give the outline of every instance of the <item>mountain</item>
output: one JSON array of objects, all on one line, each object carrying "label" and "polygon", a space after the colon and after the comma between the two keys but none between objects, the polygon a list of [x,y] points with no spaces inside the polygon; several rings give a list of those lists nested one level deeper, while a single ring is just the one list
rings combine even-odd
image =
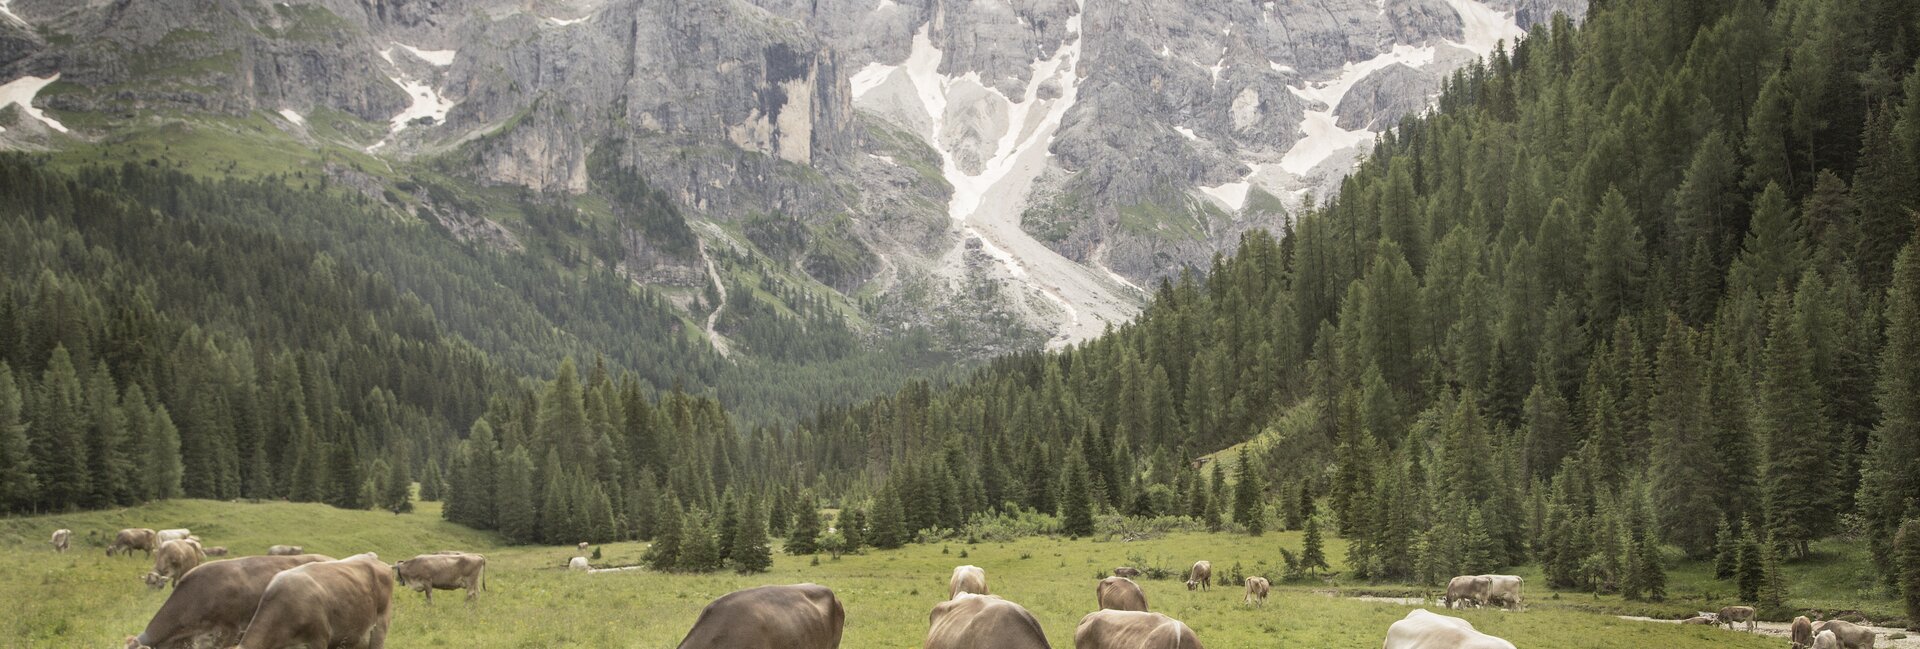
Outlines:
[{"label": "mountain", "polygon": [[726,254],[859,314],[852,325],[870,339],[932,329],[961,356],[982,357],[1049,339],[1056,345],[1085,340],[1135,315],[1153,282],[1199,267],[1249,229],[1276,226],[1309,195],[1330,196],[1343,172],[1401,115],[1421,110],[1450,72],[1558,12],[1582,14],[1583,0],[1433,0],[1206,3],[1045,0],[1010,2],[435,0],[143,2],[12,0],[0,32],[1,98],[22,106],[0,144],[39,151],[129,144],[141,133],[172,129],[236,143],[207,143],[208,153],[252,162],[250,149],[309,149],[322,155],[286,166],[321,174],[469,240],[511,251],[542,234],[496,214],[501,189],[517,189],[593,213],[629,178],[659,189],[688,223],[615,232],[610,264],[633,281],[687,295],[678,302],[722,354],[739,347],[717,294],[729,289]]}]

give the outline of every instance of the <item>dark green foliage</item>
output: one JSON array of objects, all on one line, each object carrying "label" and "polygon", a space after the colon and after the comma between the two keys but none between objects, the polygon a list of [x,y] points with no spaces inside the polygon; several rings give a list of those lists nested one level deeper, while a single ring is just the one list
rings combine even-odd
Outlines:
[{"label": "dark green foliage", "polygon": [[710,514],[694,507],[683,517],[678,540],[675,567],[680,572],[709,572],[721,569],[725,564],[719,554],[715,528]]},{"label": "dark green foliage", "polygon": [[1261,474],[1253,462],[1249,451],[1243,448],[1239,456],[1239,468],[1235,491],[1233,520],[1245,528],[1250,535],[1259,536],[1265,531],[1265,497]]},{"label": "dark green foliage", "polygon": [[1303,547],[1298,563],[1300,569],[1307,572],[1311,576],[1317,576],[1319,571],[1330,569],[1323,547],[1324,543],[1318,522],[1320,517],[1314,513],[1309,513],[1304,524]]},{"label": "dark green foliage", "polygon": [[772,566],[772,557],[766,530],[763,509],[759,502],[749,499],[741,508],[742,513],[735,531],[735,536],[730,544],[731,552],[728,563],[732,569],[742,574],[748,574],[767,571]]},{"label": "dark green foliage", "polygon": [[413,511],[412,494],[413,483],[405,460],[392,462],[385,479],[383,492],[380,497],[380,507],[396,514],[407,513]]},{"label": "dark green foliage", "polygon": [[1904,600],[1906,612],[1911,625],[1920,624],[1920,518],[1906,520],[1899,529],[1895,544],[1899,578],[1899,588]]},{"label": "dark green foliage", "polygon": [[[1871,433],[1862,472],[1859,506],[1869,531],[1877,565],[1894,566],[1893,533],[1907,520],[1916,517],[1913,503],[1920,502],[1920,463],[1912,459],[1920,456],[1920,244],[1910,244],[1900,256],[1889,291],[1885,313],[1886,343],[1879,359],[1879,379],[1876,394],[1882,417]],[[1889,584],[1892,580],[1892,571],[1885,571]]]},{"label": "dark green foliage", "polygon": [[1767,576],[1766,553],[1752,523],[1748,521],[1743,521],[1736,552],[1735,584],[1740,602],[1759,602],[1761,590],[1766,586]]},{"label": "dark green foliage", "polygon": [[810,493],[802,493],[796,503],[794,523],[785,543],[785,552],[790,555],[809,555],[819,552],[818,541],[822,528],[818,506]]},{"label": "dark green foliage", "polygon": [[871,526],[868,532],[868,541],[875,547],[881,549],[892,549],[900,547],[908,540],[908,533],[905,527],[904,513],[897,493],[892,488],[882,487],[874,502]]},{"label": "dark green foliage", "polygon": [[[1062,532],[1074,538],[1090,536],[1094,533],[1093,510],[1093,497],[1088,468],[1079,453],[1070,451],[1061,490],[1061,504]],[[1217,509],[1212,509],[1215,517],[1217,522]]]}]

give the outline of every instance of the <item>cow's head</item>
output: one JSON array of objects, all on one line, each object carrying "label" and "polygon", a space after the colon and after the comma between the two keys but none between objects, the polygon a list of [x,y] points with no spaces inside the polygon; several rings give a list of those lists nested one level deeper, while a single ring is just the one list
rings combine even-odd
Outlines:
[{"label": "cow's head", "polygon": [[1192,579],[1190,579],[1185,582],[1185,584],[1188,590],[1192,591],[1197,589],[1199,582]]},{"label": "cow's head", "polygon": [[137,636],[126,636],[124,649],[152,649],[150,646],[143,644]]},{"label": "cow's head", "polygon": [[142,577],[143,582],[151,589],[161,589],[167,584],[168,578],[155,572],[150,572]]},{"label": "cow's head", "polygon": [[403,560],[393,564],[392,569],[395,580],[398,584],[403,585],[407,584],[404,567],[410,560]]}]

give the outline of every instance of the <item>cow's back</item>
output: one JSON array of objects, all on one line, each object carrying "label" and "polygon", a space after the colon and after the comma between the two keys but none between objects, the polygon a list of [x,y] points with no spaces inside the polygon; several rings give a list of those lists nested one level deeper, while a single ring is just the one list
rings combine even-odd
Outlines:
[{"label": "cow's back", "polygon": [[1187,625],[1164,614],[1140,611],[1101,610],[1085,616],[1075,630],[1075,649],[1202,649],[1197,637]]},{"label": "cow's back", "polygon": [[417,583],[437,588],[446,589],[458,588],[478,581],[481,572],[487,563],[483,555],[463,553],[455,554],[437,553],[429,555],[419,555],[403,562],[396,572],[404,584],[413,585]]},{"label": "cow's back", "polygon": [[382,637],[390,617],[393,580],[391,568],[370,553],[339,560],[304,564],[281,572],[273,577],[262,596],[243,643],[244,649],[277,649],[290,635],[306,633],[314,629],[324,629],[329,643],[362,638],[376,628]]},{"label": "cow's back", "polygon": [[1144,593],[1137,583],[1123,577],[1107,577],[1100,581],[1096,588],[1097,605],[1102,609],[1130,611],[1145,611],[1149,610]]},{"label": "cow's back", "polygon": [[720,597],[704,608],[693,627],[678,646],[682,649],[831,649],[839,645],[844,624],[844,609],[831,590],[823,586],[808,584],[766,586],[738,591]]},{"label": "cow's back", "polygon": [[1038,622],[1024,607],[996,596],[964,594],[953,599],[936,605],[929,616],[929,632],[923,649],[1048,649],[1049,645]]},{"label": "cow's back", "polygon": [[138,638],[141,645],[162,646],[179,638],[211,632],[237,633],[246,627],[268,585],[278,573],[302,564],[332,560],[322,555],[303,555],[288,557],[251,557],[208,563],[192,570],[178,580],[173,591]]},{"label": "cow's back", "polygon": [[1875,634],[1871,629],[1842,620],[1828,620],[1815,625],[1814,630],[1816,635],[1821,631],[1832,631],[1843,649],[1870,649],[1874,646]]},{"label": "cow's back", "polygon": [[1390,626],[1383,647],[1387,649],[1515,649],[1514,645],[1502,639],[1479,632],[1464,620],[1433,613],[1424,609],[1415,609],[1404,618]]}]

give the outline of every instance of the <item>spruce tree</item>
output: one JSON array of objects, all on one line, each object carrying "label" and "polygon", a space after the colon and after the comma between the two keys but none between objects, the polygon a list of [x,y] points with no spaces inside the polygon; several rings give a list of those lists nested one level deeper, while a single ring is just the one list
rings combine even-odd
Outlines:
[{"label": "spruce tree", "polygon": [[[1093,507],[1089,470],[1079,452],[1070,451],[1068,463],[1062,483],[1061,504],[1062,532],[1073,538],[1090,537],[1094,532]],[[1217,518],[1217,509],[1210,509]]]},{"label": "spruce tree", "polygon": [[437,459],[430,459],[420,480],[421,487],[419,497],[421,501],[426,502],[440,501],[444,499],[446,490],[444,475]]},{"label": "spruce tree", "polygon": [[856,508],[849,508],[842,511],[840,529],[846,541],[846,551],[856,553],[869,543],[867,532],[868,528],[868,518],[864,510]]},{"label": "spruce tree", "polygon": [[1250,535],[1259,536],[1263,534],[1265,522],[1263,485],[1257,466],[1253,463],[1249,451],[1243,447],[1239,455],[1239,473],[1236,487],[1233,517],[1235,522],[1245,527]]},{"label": "spruce tree", "polygon": [[1781,558],[1781,543],[1770,536],[1762,543],[1761,554],[1762,576],[1757,602],[1766,606],[1776,608],[1786,605],[1787,585]]},{"label": "spruce tree", "polygon": [[495,495],[497,507],[497,523],[500,533],[514,543],[530,543],[537,539],[538,531],[538,521],[534,501],[533,474],[534,468],[526,449],[517,446],[502,460]]},{"label": "spruce tree", "polygon": [[787,539],[784,550],[788,555],[809,555],[818,553],[819,549],[817,541],[822,529],[818,507],[810,492],[802,492],[795,502],[794,522]]},{"label": "spruce tree", "polygon": [[1889,585],[1894,582],[1895,553],[1891,542],[1903,521],[1916,515],[1913,503],[1920,502],[1920,463],[1912,459],[1920,456],[1920,243],[1908,245],[1899,257],[1885,307],[1885,343],[1880,355],[1876,400],[1882,417],[1871,433],[1863,463],[1858,505],[1866,526],[1875,565],[1889,568],[1882,571]]},{"label": "spruce tree", "polygon": [[676,497],[669,492],[663,492],[655,508],[655,514],[657,529],[652,542],[643,556],[643,561],[653,570],[660,572],[670,572],[678,569],[680,565],[680,549],[685,523],[685,516]]},{"label": "spruce tree", "polygon": [[1731,579],[1737,574],[1739,563],[1739,537],[1735,534],[1727,517],[1723,513],[1716,531],[1714,550],[1714,559],[1715,575],[1717,579]]},{"label": "spruce tree", "polygon": [[763,510],[758,502],[749,499],[740,507],[741,515],[735,530],[735,537],[731,543],[730,568],[741,574],[765,572],[772,566],[772,557],[767,535]]},{"label": "spruce tree", "polygon": [[1735,580],[1739,601],[1751,603],[1758,602],[1767,577],[1767,568],[1765,562],[1765,551],[1751,521],[1743,521],[1741,534],[1737,549],[1737,561],[1735,575]]},{"label": "spruce tree", "polygon": [[328,504],[343,509],[366,509],[368,505],[364,491],[365,473],[351,440],[342,439],[334,442],[328,464],[330,470]]},{"label": "spruce tree", "polygon": [[66,510],[79,505],[89,487],[84,439],[85,423],[80,396],[81,386],[65,345],[55,347],[43,373],[28,430],[34,472],[40,482],[40,498],[37,504],[40,509]]},{"label": "spruce tree", "polygon": [[677,557],[677,569],[686,572],[710,572],[719,569],[724,565],[719,556],[714,527],[709,514],[696,508],[690,510],[683,519]]},{"label": "spruce tree", "polygon": [[412,494],[412,479],[405,458],[396,457],[390,460],[391,464],[384,485],[384,492],[381,498],[381,507],[395,514],[408,513],[413,511]]},{"label": "spruce tree", "polygon": [[718,555],[722,562],[731,565],[733,545],[738,534],[741,523],[741,514],[737,496],[730,488],[721,500],[721,513],[716,531],[716,539]]},{"label": "spruce tree", "polygon": [[[22,418],[23,398],[17,387],[12,370],[5,361],[0,360],[0,511],[21,512],[29,510],[38,490],[38,481],[34,472],[33,460],[26,431],[27,425]],[[177,455],[172,459],[178,463]]]},{"label": "spruce tree", "polygon": [[896,491],[890,486],[883,486],[878,492],[874,505],[869,540],[873,546],[880,549],[892,549],[901,547],[908,540],[905,528],[904,514]]},{"label": "spruce tree", "polygon": [[1299,567],[1310,575],[1317,576],[1318,571],[1330,569],[1325,556],[1324,543],[1318,522],[1319,516],[1314,513],[1309,513],[1304,521],[1303,548],[1299,561]]},{"label": "spruce tree", "polygon": [[1805,556],[1810,542],[1830,527],[1839,496],[1832,459],[1839,455],[1819,399],[1820,389],[1815,379],[1810,336],[1800,319],[1794,318],[1784,293],[1777,293],[1771,305],[1774,314],[1767,343],[1754,424],[1766,441],[1763,474],[1768,533],[1791,546],[1797,556]]},{"label": "spruce tree", "polygon": [[1899,588],[1904,600],[1906,613],[1911,626],[1920,625],[1920,518],[1909,519],[1900,526],[1894,545],[1896,549],[1894,554],[1897,560]]}]

